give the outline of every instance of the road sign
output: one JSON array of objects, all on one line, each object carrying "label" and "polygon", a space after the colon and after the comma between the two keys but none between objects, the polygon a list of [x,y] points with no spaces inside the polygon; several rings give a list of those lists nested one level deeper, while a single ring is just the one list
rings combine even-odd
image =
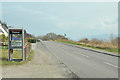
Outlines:
[{"label": "road sign", "polygon": [[14,49],[18,49],[22,50],[22,54],[21,52],[22,56],[22,59],[20,59],[24,61],[25,60],[24,47],[24,29],[22,28],[9,28],[8,31],[9,31],[8,36],[8,41],[9,45],[8,43],[9,51],[9,60],[11,61],[14,59],[11,57],[14,53]]}]

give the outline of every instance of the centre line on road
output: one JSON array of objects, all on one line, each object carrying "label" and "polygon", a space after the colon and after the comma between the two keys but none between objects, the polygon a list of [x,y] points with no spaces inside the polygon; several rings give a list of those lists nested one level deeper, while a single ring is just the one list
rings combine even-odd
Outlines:
[{"label": "centre line on road", "polygon": [[90,57],[88,56],[83,54],[79,54],[85,57]]},{"label": "centre line on road", "polygon": [[106,64],[112,66],[116,68],[120,68],[120,67],[119,67],[107,62],[103,62]]}]

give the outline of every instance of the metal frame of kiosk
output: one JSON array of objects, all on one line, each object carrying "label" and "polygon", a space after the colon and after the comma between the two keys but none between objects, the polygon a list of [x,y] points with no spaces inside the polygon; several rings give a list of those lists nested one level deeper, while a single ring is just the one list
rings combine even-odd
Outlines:
[{"label": "metal frame of kiosk", "polygon": [[[15,53],[13,51],[14,49],[18,49],[22,50],[21,54],[22,52],[21,56],[22,54],[22,59],[19,61],[23,60],[21,61],[25,61],[25,57],[24,48],[24,29],[22,28],[9,28],[8,31],[8,42],[9,56],[9,61],[12,61],[16,59],[14,59],[10,56]],[[13,35],[21,35],[21,38],[13,37]],[[20,43],[19,45],[13,45],[18,43],[17,41],[21,42]],[[13,44],[13,43],[14,43],[15,44]],[[17,58],[16,60],[17,61]]]}]

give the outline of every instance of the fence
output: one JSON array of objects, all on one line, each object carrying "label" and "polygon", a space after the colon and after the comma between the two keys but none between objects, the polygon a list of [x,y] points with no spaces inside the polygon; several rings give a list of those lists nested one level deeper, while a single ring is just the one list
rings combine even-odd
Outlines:
[{"label": "fence", "polygon": [[3,49],[8,49],[8,42],[0,42],[0,48]]},{"label": "fence", "polygon": [[26,44],[24,48],[25,48],[25,60],[28,58],[29,54],[31,51],[31,44],[29,43],[27,44]]},{"label": "fence", "polygon": [[[0,53],[1,54],[3,55],[1,56],[0,57],[0,61],[3,57],[4,58],[8,59],[9,54],[8,56],[8,45],[6,43],[5,45],[2,43],[0,43],[0,47],[2,47],[1,50],[2,48],[2,53]],[[24,46],[25,56],[25,61],[27,59],[31,51],[31,44],[29,43]],[[14,50],[12,56],[16,57],[14,58],[20,58],[18,59],[22,58],[21,55],[21,51],[19,50]],[[4,48],[5,47],[7,48]]]}]

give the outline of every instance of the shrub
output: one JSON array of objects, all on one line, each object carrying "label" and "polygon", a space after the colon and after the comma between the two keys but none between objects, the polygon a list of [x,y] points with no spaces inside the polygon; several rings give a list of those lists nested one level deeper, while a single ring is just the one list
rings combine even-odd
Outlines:
[{"label": "shrub", "polygon": [[27,39],[29,43],[36,43],[37,40],[34,38],[29,38]]},{"label": "shrub", "polygon": [[90,42],[89,41],[87,38],[82,38],[84,39],[79,40],[79,42],[82,42],[86,44]]},{"label": "shrub", "polygon": [[1,40],[2,42],[6,42],[7,40],[7,36],[6,38],[5,34],[2,34],[1,36]]},{"label": "shrub", "polygon": [[92,44],[96,44],[95,45],[99,44],[99,45],[103,43],[103,41],[96,38],[94,38],[90,41]]}]

